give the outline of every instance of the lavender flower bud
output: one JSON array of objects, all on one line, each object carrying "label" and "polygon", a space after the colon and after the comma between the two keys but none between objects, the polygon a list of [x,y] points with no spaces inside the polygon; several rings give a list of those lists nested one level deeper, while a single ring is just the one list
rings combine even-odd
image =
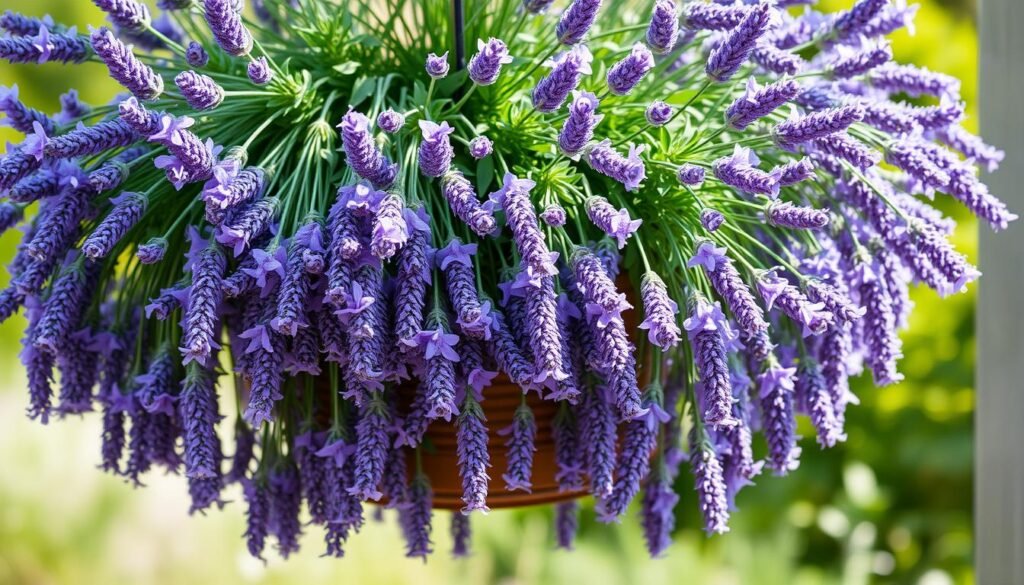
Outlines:
[{"label": "lavender flower bud", "polygon": [[231,0],[203,0],[204,17],[217,43],[225,52],[236,57],[248,54],[251,50],[253,43],[253,38],[242,22],[240,11],[236,9]]},{"label": "lavender flower bud", "polygon": [[265,56],[261,56],[250,62],[247,66],[247,75],[251,82],[257,85],[267,85],[272,79],[274,74]]},{"label": "lavender flower bud", "polygon": [[725,216],[720,212],[710,208],[706,208],[700,212],[702,213],[700,217],[702,226],[709,232],[714,232],[725,223]]},{"label": "lavender flower bud", "polygon": [[795,422],[793,407],[793,397],[795,368],[784,368],[774,364],[758,377],[760,388],[759,393],[762,416],[762,427],[769,446],[767,465],[778,475],[784,475],[797,467],[800,450],[796,445]]},{"label": "lavender flower bud", "polygon": [[617,458],[614,487],[611,496],[599,501],[599,519],[604,522],[614,521],[625,513],[626,509],[640,489],[641,481],[650,473],[650,455],[657,444],[659,421],[653,411],[645,416],[627,423],[622,449]]},{"label": "lavender flower bud", "polygon": [[705,423],[711,425],[715,428],[733,426],[739,423],[732,415],[733,407],[732,387],[726,357],[725,342],[723,332],[726,326],[724,317],[717,305],[713,306],[698,295],[691,304],[691,313],[684,323],[684,327],[688,331],[694,350],[694,356],[698,371],[704,390],[702,402],[705,408],[701,416]]},{"label": "lavender flower bud", "polygon": [[241,256],[250,246],[254,240],[270,229],[270,224],[278,205],[278,200],[274,198],[261,198],[237,209],[225,218],[224,222],[218,226],[215,235],[215,241],[231,248],[235,257]]},{"label": "lavender flower bud", "polygon": [[151,68],[138,60],[132,53],[131,49],[119,41],[109,29],[102,27],[92,32],[90,38],[92,47],[96,54],[107,66],[111,76],[139,99],[144,100],[156,99],[163,91],[164,85],[162,77]]},{"label": "lavender flower bud", "polygon": [[714,288],[726,302],[735,317],[740,329],[752,336],[767,330],[768,326],[762,310],[756,303],[749,289],[730,260],[724,256],[725,248],[716,248],[711,242],[703,242],[698,248],[697,254],[687,262],[687,266],[691,267],[699,265],[703,266]]},{"label": "lavender flower bud", "polygon": [[441,183],[442,193],[447,201],[453,213],[473,230],[478,236],[484,237],[492,234],[495,230],[497,225],[489,205],[480,203],[471,184],[459,170],[453,169],[443,175]]},{"label": "lavender flower bud", "polygon": [[722,534],[728,531],[729,510],[722,467],[717,455],[712,447],[704,442],[692,441],[690,460],[695,480],[695,488],[697,492],[699,505],[704,519],[705,531],[709,534],[715,533]]},{"label": "lavender flower bud", "polygon": [[760,88],[752,76],[748,81],[744,95],[737,99],[728,109],[726,114],[731,126],[741,131],[751,124],[769,114],[796,96],[800,89],[799,85],[795,80],[785,79]]},{"label": "lavender flower bud", "polygon": [[749,6],[730,6],[713,3],[694,2],[684,5],[683,24],[687,29],[702,30],[725,31],[732,30],[740,24],[750,11]]},{"label": "lavender flower bud", "polygon": [[[6,125],[23,134],[31,134],[34,129],[34,122],[38,122],[42,127],[44,132],[48,135],[52,135],[56,130],[56,121],[38,110],[28,107],[19,100],[18,95],[19,91],[17,84],[10,87],[0,86],[0,109],[8,118],[0,123],[0,125]],[[65,99],[62,95],[62,104]]]},{"label": "lavender flower bud", "polygon": [[55,27],[53,20],[48,14],[41,18],[30,17],[10,10],[5,10],[0,16],[0,28],[7,32],[11,37],[26,36],[30,36],[38,34],[41,27],[45,26],[52,29]]},{"label": "lavender flower bud", "polygon": [[561,227],[565,225],[567,221],[566,212],[564,208],[557,204],[549,204],[540,215],[541,220],[546,224],[553,227]]},{"label": "lavender flower bud", "polygon": [[583,443],[585,447],[591,493],[598,497],[606,497],[612,493],[617,437],[614,415],[600,388],[584,394],[582,408],[581,428]]},{"label": "lavender flower bud", "polygon": [[671,538],[675,525],[674,509],[679,499],[666,473],[658,473],[656,478],[653,474],[648,481],[642,502],[641,519],[648,551],[652,558],[660,557],[671,544]]},{"label": "lavender flower bud", "polygon": [[175,82],[185,100],[193,109],[201,111],[215,108],[223,101],[224,95],[223,89],[210,77],[190,71],[185,71],[175,76]]},{"label": "lavender flower bud", "polygon": [[846,55],[828,68],[826,73],[831,77],[837,79],[849,79],[863,74],[890,61],[893,56],[891,47],[888,43],[884,42],[874,47],[870,47],[863,51]]},{"label": "lavender flower bud", "polygon": [[803,336],[818,335],[824,333],[832,325],[833,317],[824,307],[823,303],[812,303],[796,288],[783,278],[776,276],[772,269],[759,277],[757,284],[760,293],[769,309],[776,305],[791,319],[803,326]]},{"label": "lavender flower bud", "polygon": [[574,500],[565,502],[561,502],[556,505],[556,547],[566,550],[572,550],[578,528],[579,514],[579,503]]},{"label": "lavender flower bud", "polygon": [[118,119],[103,122],[91,127],[83,126],[63,135],[48,139],[44,148],[46,156],[59,159],[66,159],[78,157],[95,155],[111,149],[130,145],[139,140],[138,134],[123,120]]},{"label": "lavender flower bud", "polygon": [[110,254],[113,249],[121,239],[139,220],[145,212],[148,202],[146,196],[138,193],[126,192],[110,201],[115,205],[112,210],[86,239],[82,245],[83,254],[93,260],[105,257]]},{"label": "lavender flower bud", "polygon": [[823,229],[829,225],[830,219],[828,211],[795,206],[788,202],[770,201],[765,208],[765,220],[771,225],[794,229]]},{"label": "lavender flower bud", "polygon": [[536,450],[534,443],[536,432],[536,424],[533,413],[526,404],[522,403],[517,409],[511,426],[504,429],[499,433],[509,437],[505,444],[507,448],[506,455],[508,467],[502,477],[509,491],[521,490],[529,493],[532,489],[531,481],[533,462],[533,455]]},{"label": "lavender flower bud", "polygon": [[950,181],[950,176],[927,156],[918,142],[910,140],[901,140],[891,143],[886,151],[886,161],[901,169],[913,178],[919,181],[926,187],[936,189],[944,189]]},{"label": "lavender flower bud", "polygon": [[808,142],[846,130],[849,126],[863,118],[863,109],[856,105],[844,105],[832,109],[814,112],[802,118],[792,117],[788,120],[779,124],[772,129],[773,137],[779,146],[786,149],[791,149],[799,144]]},{"label": "lavender flower bud", "polygon": [[467,67],[470,79],[477,85],[486,86],[495,83],[500,73],[502,65],[510,63],[514,60],[509,54],[507,47],[503,41],[492,37],[488,41],[478,40],[478,53],[471,58]]},{"label": "lavender flower bud", "polygon": [[649,105],[645,111],[645,117],[648,123],[656,127],[664,126],[672,119],[673,111],[672,107],[664,102],[660,101],[654,101]]},{"label": "lavender flower bud", "polygon": [[556,29],[556,35],[561,43],[567,45],[574,45],[580,43],[587,34],[597,18],[597,14],[601,6],[602,0],[574,0],[562,14]]},{"label": "lavender flower bud", "polygon": [[591,73],[591,64],[593,57],[585,45],[577,45],[548,63],[551,68],[551,72],[539,81],[533,91],[532,96],[533,105],[538,111],[546,113],[558,110],[567,97],[578,87],[582,77]]},{"label": "lavender flower bud", "polygon": [[712,51],[705,69],[706,74],[713,80],[720,83],[727,81],[735,74],[748,58],[760,38],[766,31],[771,19],[773,9],[771,2],[760,2],[749,10],[737,27],[725,40]]},{"label": "lavender flower bud", "polygon": [[780,188],[780,169],[775,169],[769,173],[760,170],[757,166],[761,160],[750,149],[737,145],[732,156],[717,159],[712,164],[712,170],[715,176],[724,183],[748,193],[763,195],[773,198],[778,196]]},{"label": "lavender flower bud", "polygon": [[446,121],[439,124],[426,120],[421,120],[419,124],[423,137],[419,150],[419,165],[421,173],[428,177],[436,178],[444,175],[450,168],[454,155],[454,151],[451,145],[449,135],[455,131]]},{"label": "lavender flower bud", "polygon": [[593,93],[573,91],[574,99],[569,108],[569,114],[559,135],[559,146],[563,153],[569,156],[577,156],[592,139],[594,127],[604,117],[595,113],[599,102]]},{"label": "lavender flower bud", "polygon": [[530,190],[536,185],[532,180],[520,179],[509,173],[504,176],[502,189],[496,194],[496,198],[505,210],[507,222],[512,233],[515,244],[521,255],[531,277],[538,278],[547,275],[554,275],[558,272],[553,263],[553,259],[544,237],[539,228],[537,215],[530,199]]},{"label": "lavender flower bud", "polygon": [[180,404],[183,432],[186,473],[189,478],[202,479],[219,479],[221,474],[220,466],[222,457],[221,446],[216,430],[216,424],[219,419],[214,374],[208,370],[194,364],[189,366],[182,387]]},{"label": "lavender flower bud", "polygon": [[672,51],[679,36],[679,23],[678,10],[674,0],[658,0],[654,6],[646,37],[647,44],[653,52],[664,55]]},{"label": "lavender flower bud", "polygon": [[270,521],[270,504],[266,486],[263,482],[248,479],[243,482],[243,495],[247,504],[246,517],[246,528],[244,534],[248,551],[250,555],[257,559],[261,559],[269,529]]},{"label": "lavender flower bud", "polygon": [[654,66],[654,58],[649,48],[641,43],[636,43],[633,47],[630,54],[614,65],[608,70],[607,79],[609,90],[616,95],[628,95]]},{"label": "lavender flower bud", "polygon": [[27,36],[0,38],[0,57],[14,64],[23,63],[70,62],[79,63],[85,60],[89,55],[88,44],[71,29],[65,34],[51,34],[46,26],[40,26],[37,36],[31,37]]},{"label": "lavender flower bud", "polygon": [[465,504],[461,514],[466,514],[478,510],[485,513],[489,511],[486,501],[490,479],[487,470],[491,466],[488,448],[488,431],[482,410],[474,398],[467,394],[462,411],[458,418],[457,447],[460,475],[462,479],[463,493],[462,499]]},{"label": "lavender flower bud", "polygon": [[799,400],[804,406],[809,415],[816,432],[818,443],[824,448],[834,447],[838,442],[845,441],[846,437],[843,431],[841,422],[837,419],[832,400],[820,368],[813,358],[807,357],[801,359],[796,389]]},{"label": "lavender flower bud", "polygon": [[409,230],[403,215],[403,203],[401,198],[393,194],[389,194],[381,200],[375,217],[371,234],[371,243],[370,247],[373,255],[384,260],[391,259],[408,240]]},{"label": "lavender flower bud", "polygon": [[209,55],[203,46],[199,43],[191,40],[186,50],[186,60],[189,66],[195,68],[203,68],[209,63]]},{"label": "lavender flower bud", "polygon": [[397,166],[378,150],[369,131],[370,123],[366,116],[358,112],[350,111],[344,116],[340,125],[343,145],[348,163],[359,176],[369,181],[378,189],[384,189],[390,187],[394,182],[397,175]]},{"label": "lavender flower bud", "polygon": [[535,376],[534,381],[541,384],[550,379],[560,382],[569,376],[563,369],[562,341],[561,332],[557,323],[557,299],[554,289],[553,277],[546,276],[541,278],[540,287],[529,287],[526,291],[526,324],[533,352]]},{"label": "lavender flower bud", "polygon": [[812,162],[807,158],[802,158],[779,167],[779,182],[780,186],[789,186],[798,183],[807,179],[814,175],[814,167]]},{"label": "lavender flower bud", "polygon": [[405,125],[405,116],[389,108],[379,114],[377,120],[377,126],[383,131],[389,134],[395,134]]},{"label": "lavender flower bud", "polygon": [[753,61],[763,69],[779,75],[797,75],[807,63],[798,55],[778,48],[770,44],[762,43],[755,47],[751,54]]},{"label": "lavender flower bud", "polygon": [[643,300],[645,319],[638,328],[648,330],[648,338],[651,343],[666,351],[678,344],[681,338],[681,332],[677,322],[678,304],[669,297],[666,285],[656,273],[650,271],[645,273],[641,281],[641,296]]},{"label": "lavender flower bud", "polygon": [[95,5],[108,14],[110,21],[117,26],[132,31],[144,30],[150,23],[151,19],[148,7],[134,0],[92,0]]},{"label": "lavender flower bud", "polygon": [[420,557],[425,559],[432,551],[430,538],[431,526],[432,492],[428,478],[420,472],[413,480],[409,494],[409,501],[407,507],[400,509],[400,521],[406,541],[407,549],[406,556],[411,558]]},{"label": "lavender flower bud", "polygon": [[349,493],[364,499],[379,500],[382,494],[377,488],[383,476],[388,447],[390,443],[388,433],[389,419],[386,405],[378,394],[364,410],[357,426],[356,469],[353,486],[347,489]]},{"label": "lavender flower bud", "polygon": [[434,79],[441,79],[446,77],[449,71],[448,56],[448,52],[446,52],[440,56],[439,56],[431,52],[427,57],[425,67],[429,76]]},{"label": "lavender flower bud", "polygon": [[818,151],[848,162],[858,169],[863,171],[876,165],[881,161],[881,154],[855,139],[844,133],[836,133],[817,139],[812,142],[814,148]]},{"label": "lavender flower bud", "polygon": [[872,87],[891,93],[903,93],[913,97],[925,95],[956,97],[960,91],[960,81],[950,76],[909,65],[899,65],[890,63],[874,69],[869,73],[869,79]]},{"label": "lavender flower bud", "polygon": [[613,149],[610,140],[605,140],[589,148],[586,157],[588,164],[596,171],[622,183],[626,190],[632,192],[637,190],[642,182],[646,179],[646,170],[643,161],[639,156],[644,148],[631,145],[628,156],[624,157]]},{"label": "lavender flower bud", "polygon": [[888,4],[888,0],[858,0],[851,9],[841,14],[835,21],[832,27],[832,34],[838,41],[857,36]]},{"label": "lavender flower bud", "polygon": [[470,555],[469,546],[471,538],[471,528],[469,516],[461,513],[452,513],[450,531],[453,543],[452,556],[455,558],[463,558]]},{"label": "lavender flower bud", "polygon": [[680,167],[677,173],[677,180],[682,184],[692,186],[700,186],[703,182],[705,178],[705,170],[701,167],[687,163]]},{"label": "lavender flower bud", "polygon": [[631,220],[628,211],[624,208],[616,211],[604,197],[592,196],[585,203],[587,214],[591,221],[607,235],[617,240],[619,249],[623,248],[629,238],[642,225],[642,220]]},{"label": "lavender flower bud", "polygon": [[201,364],[206,364],[214,349],[218,347],[217,340],[218,308],[222,298],[222,289],[221,282],[224,273],[226,260],[219,246],[211,245],[202,251],[193,268],[193,277],[188,306],[183,325],[184,332],[181,350],[184,364],[195,361]]}]

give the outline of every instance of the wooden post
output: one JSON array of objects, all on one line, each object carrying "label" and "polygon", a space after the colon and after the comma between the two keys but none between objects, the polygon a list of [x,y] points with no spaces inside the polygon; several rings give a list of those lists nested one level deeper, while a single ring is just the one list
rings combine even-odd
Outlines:
[{"label": "wooden post", "polygon": [[[995,234],[982,225],[980,236],[980,263],[984,275],[979,284],[978,317],[975,492],[975,543],[976,583],[988,585],[1024,584],[1024,341],[1024,221],[1017,221],[1004,233]],[[1024,216],[1024,42],[1024,3],[1020,0],[980,0],[981,73],[979,93],[982,134],[987,141],[1007,151],[1001,168],[987,179],[992,190],[1015,212]]]}]

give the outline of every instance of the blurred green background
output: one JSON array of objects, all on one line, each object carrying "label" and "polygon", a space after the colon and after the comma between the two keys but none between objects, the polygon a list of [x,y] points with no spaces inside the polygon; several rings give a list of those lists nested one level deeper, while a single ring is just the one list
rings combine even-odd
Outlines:
[{"label": "blurred green background", "polygon": [[[266,566],[248,557],[244,549],[242,505],[233,502],[222,512],[190,518],[184,478],[152,476],[140,491],[98,470],[100,417],[73,418],[43,426],[26,420],[23,372],[16,360],[23,321],[15,317],[0,329],[0,584],[59,584],[312,583],[342,582],[386,584],[535,583],[674,583],[787,585],[883,583],[933,585],[972,584],[972,437],[974,342],[974,291],[942,301],[924,289],[915,294],[917,309],[905,337],[904,384],[879,391],[862,379],[856,386],[863,404],[849,412],[849,442],[829,452],[820,451],[812,439],[804,441],[802,467],[788,478],[765,477],[740,495],[730,534],[709,539],[702,533],[694,499],[688,488],[678,509],[680,530],[666,559],[648,560],[635,517],[614,528],[585,520],[575,553],[554,552],[549,511],[499,512],[474,519],[474,556],[466,561],[450,560],[446,515],[435,517],[436,553],[427,564],[405,559],[396,522],[370,523],[350,544],[344,560],[320,559],[319,533],[307,535],[303,553],[286,562],[272,557]],[[916,37],[902,32],[893,39],[897,58],[961,77],[971,116],[966,126],[976,130],[977,43],[972,0],[926,0],[919,11]],[[106,103],[116,91],[100,66],[13,66],[0,63],[0,85],[19,84],[25,101],[45,111],[57,111],[59,94],[74,86],[87,102]],[[81,27],[102,22],[102,15],[85,0],[4,0],[3,7],[38,15],[49,12],[58,20]],[[938,205],[962,221],[954,242],[972,257],[976,252],[975,223],[946,201]],[[19,234],[15,230],[0,238],[0,261],[9,261]],[[828,9],[847,7],[851,0],[826,0]],[[0,140],[20,139],[0,127]]]}]

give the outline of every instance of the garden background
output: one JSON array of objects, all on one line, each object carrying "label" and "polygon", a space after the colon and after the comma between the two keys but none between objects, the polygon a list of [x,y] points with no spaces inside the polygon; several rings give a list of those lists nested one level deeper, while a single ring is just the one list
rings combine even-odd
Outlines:
[{"label": "garden background", "polygon": [[[475,552],[469,560],[450,560],[446,512],[435,517],[436,553],[427,564],[404,558],[397,522],[370,523],[348,545],[345,560],[320,559],[316,534],[308,535],[301,554],[285,562],[272,556],[267,566],[247,556],[243,539],[243,508],[236,500],[220,512],[189,518],[187,493],[183,478],[151,475],[141,491],[99,471],[99,416],[54,421],[49,429],[27,419],[24,373],[16,358],[24,322],[19,316],[0,326],[0,584],[163,584],[414,583],[418,585],[476,583],[524,584],[543,583],[674,583],[788,585],[884,583],[930,585],[974,584],[972,565],[972,439],[975,295],[973,290],[941,302],[931,290],[918,290],[909,331],[905,331],[904,383],[882,390],[871,389],[869,380],[858,380],[855,389],[863,404],[848,411],[848,442],[830,451],[820,452],[806,428],[801,468],[787,478],[761,477],[758,489],[742,492],[730,534],[709,539],[703,534],[692,492],[683,493],[677,541],[664,559],[649,561],[634,514],[618,528],[599,525],[587,514],[576,552],[554,551],[551,518],[547,511],[499,512],[473,518]],[[963,78],[963,96],[968,102],[968,130],[977,131],[977,42],[973,0],[924,0],[919,13],[914,37],[902,31],[893,38],[896,57]],[[118,91],[101,66],[13,66],[1,63],[0,85],[18,84],[25,101],[45,111],[57,111],[59,94],[75,86],[86,102],[104,103]],[[85,0],[4,0],[3,7],[34,15],[49,13],[66,24],[100,24],[104,16]],[[953,243],[974,258],[977,223],[944,201],[939,206],[962,222]],[[19,234],[13,231],[0,238],[0,261],[9,261]],[[823,0],[828,9],[848,8],[852,0]],[[16,134],[0,127],[0,140],[18,140]]]}]

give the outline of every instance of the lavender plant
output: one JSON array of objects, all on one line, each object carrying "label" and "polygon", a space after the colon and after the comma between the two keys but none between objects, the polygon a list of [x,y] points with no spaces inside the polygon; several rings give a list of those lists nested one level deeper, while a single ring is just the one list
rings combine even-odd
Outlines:
[{"label": "lavender plant", "polygon": [[[663,552],[675,524],[673,483],[687,452],[706,530],[725,533],[737,493],[766,467],[781,476],[800,465],[795,416],[806,413],[825,448],[843,440],[850,377],[869,369],[880,386],[899,381],[900,327],[909,311],[908,284],[919,281],[945,295],[959,292],[980,274],[947,240],[952,222],[929,203],[936,193],[953,198],[1000,231],[1017,217],[980,182],[977,165],[996,169],[1003,154],[963,129],[957,79],[893,61],[883,36],[910,23],[914,9],[882,0],[860,0],[840,14],[787,10],[763,0],[727,5],[699,1],[503,0],[474,3],[458,36],[446,0],[394,0],[388,13],[375,1],[262,0],[249,15],[241,1],[163,2],[159,19],[136,0],[94,0],[111,21],[86,35],[43,18],[5,13],[0,57],[14,63],[89,63],[102,66],[128,91],[108,105],[87,106],[70,93],[53,116],[25,105],[14,87],[0,91],[3,122],[26,135],[0,159],[0,227],[22,226],[24,238],[8,268],[12,283],[0,293],[0,318],[22,309],[28,321],[22,356],[29,378],[28,416],[42,421],[99,408],[104,416],[103,468],[134,480],[154,466],[184,473],[196,512],[220,503],[227,483],[244,486],[249,550],[258,558],[272,535],[282,556],[297,550],[302,499],[333,557],[363,522],[363,499],[397,508],[410,557],[431,553],[431,482],[420,462],[428,424],[456,425],[466,514],[488,510],[488,433],[507,433],[507,489],[530,490],[537,424],[555,425],[560,486],[594,494],[602,522],[618,521],[636,495],[651,555]],[[559,405],[557,421],[538,421],[523,401],[509,430],[488,429],[484,413],[495,372]],[[558,546],[571,547],[580,508],[568,502],[557,509]],[[468,550],[469,523],[459,516],[452,524],[459,555]],[[222,446],[222,424],[232,424],[234,445]],[[222,422],[218,403],[237,405]]]}]

